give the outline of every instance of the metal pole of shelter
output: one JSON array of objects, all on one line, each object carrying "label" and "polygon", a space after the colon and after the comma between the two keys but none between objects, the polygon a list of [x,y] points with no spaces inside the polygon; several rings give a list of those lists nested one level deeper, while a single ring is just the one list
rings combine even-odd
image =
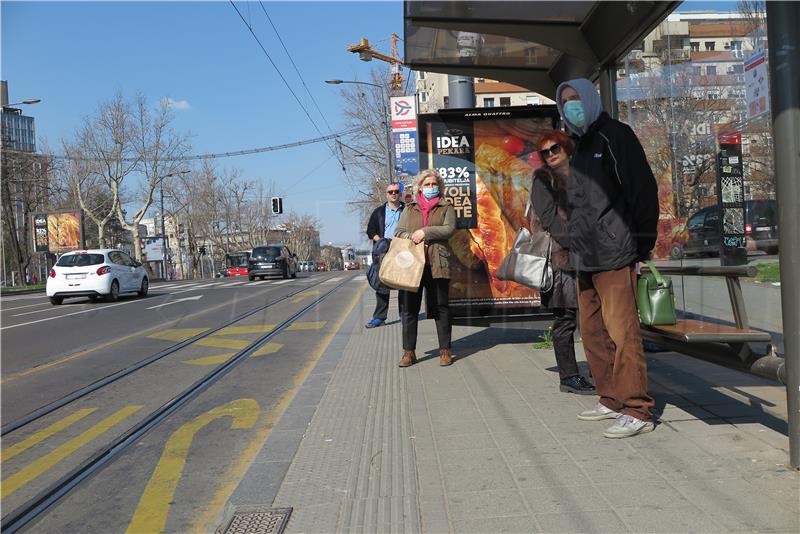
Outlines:
[{"label": "metal pole of shelter", "polygon": [[790,2],[766,2],[769,54],[769,65],[776,179],[776,195],[781,233],[779,237],[782,315],[785,355],[790,465],[795,468],[800,468],[800,273],[800,214],[797,209],[800,204],[800,108],[800,42],[797,30],[800,25],[800,3]]}]

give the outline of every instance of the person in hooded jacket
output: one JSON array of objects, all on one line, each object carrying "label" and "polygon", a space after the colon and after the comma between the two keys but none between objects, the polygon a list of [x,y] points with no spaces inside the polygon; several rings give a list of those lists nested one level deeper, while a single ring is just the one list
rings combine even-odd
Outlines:
[{"label": "person in hooded jacket", "polygon": [[429,318],[434,318],[438,337],[440,361],[441,366],[452,365],[451,340],[452,327],[449,306],[449,288],[450,274],[449,263],[450,249],[448,241],[455,231],[455,209],[444,197],[444,180],[435,170],[429,169],[421,171],[414,181],[413,197],[404,210],[397,225],[395,236],[411,239],[416,244],[424,242],[425,264],[419,288],[416,292],[400,290],[399,295],[401,309],[403,353],[399,367],[408,367],[416,363],[416,348],[419,312],[424,288],[426,297],[426,309]]},{"label": "person in hooded jacket", "polygon": [[588,363],[600,399],[596,406],[579,414],[578,419],[591,421],[612,419],[616,422],[603,433],[607,438],[625,438],[653,430],[652,397],[648,394],[647,369],[636,304],[637,262],[647,260],[656,241],[659,212],[656,182],[640,142],[630,127],[612,118],[602,110],[600,98],[593,84],[588,79],[575,79],[559,84],[556,93],[557,106],[569,129],[578,139],[570,164],[567,195],[570,210],[569,227],[571,261],[578,274],[578,301],[580,330]]}]

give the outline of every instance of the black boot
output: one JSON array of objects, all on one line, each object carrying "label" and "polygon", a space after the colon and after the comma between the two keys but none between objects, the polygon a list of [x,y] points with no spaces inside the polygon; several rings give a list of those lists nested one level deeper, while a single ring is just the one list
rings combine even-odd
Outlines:
[{"label": "black boot", "polygon": [[591,395],[595,394],[595,387],[580,374],[560,380],[560,391],[563,392],[585,395]]}]

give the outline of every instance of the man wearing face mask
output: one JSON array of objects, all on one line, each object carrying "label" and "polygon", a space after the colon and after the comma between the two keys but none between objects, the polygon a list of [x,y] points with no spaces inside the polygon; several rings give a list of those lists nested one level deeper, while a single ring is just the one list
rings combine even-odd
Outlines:
[{"label": "man wearing face mask", "polygon": [[600,399],[595,407],[578,415],[578,419],[591,421],[614,419],[615,423],[603,433],[607,438],[623,438],[654,430],[654,422],[650,410],[654,403],[647,391],[647,371],[635,298],[637,280],[636,263],[648,259],[655,244],[659,212],[656,182],[640,142],[630,127],[612,118],[602,110],[599,95],[588,79],[576,79],[559,84],[556,94],[557,105],[570,132],[579,138],[571,160],[567,191],[570,214],[569,227],[571,260],[578,275],[578,299],[580,326],[585,352]]}]

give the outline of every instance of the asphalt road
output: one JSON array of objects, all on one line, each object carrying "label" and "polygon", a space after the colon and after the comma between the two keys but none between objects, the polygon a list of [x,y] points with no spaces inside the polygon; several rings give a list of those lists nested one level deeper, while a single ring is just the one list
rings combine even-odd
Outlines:
[{"label": "asphalt road", "polygon": [[32,532],[162,532],[184,532],[201,530],[221,512],[226,488],[230,491],[296,391],[366,287],[362,271],[354,273],[301,273],[297,279],[251,282],[238,278],[154,285],[148,298],[129,297],[113,304],[89,303],[84,299],[52,307],[43,295],[16,296],[2,299],[2,418],[4,426],[43,405],[199,333],[208,331],[266,303],[270,306],[3,437],[3,516],[20,506],[124,432],[264,334],[331,292],[221,379],[150,432],[105,469],[88,479],[28,528]]}]

